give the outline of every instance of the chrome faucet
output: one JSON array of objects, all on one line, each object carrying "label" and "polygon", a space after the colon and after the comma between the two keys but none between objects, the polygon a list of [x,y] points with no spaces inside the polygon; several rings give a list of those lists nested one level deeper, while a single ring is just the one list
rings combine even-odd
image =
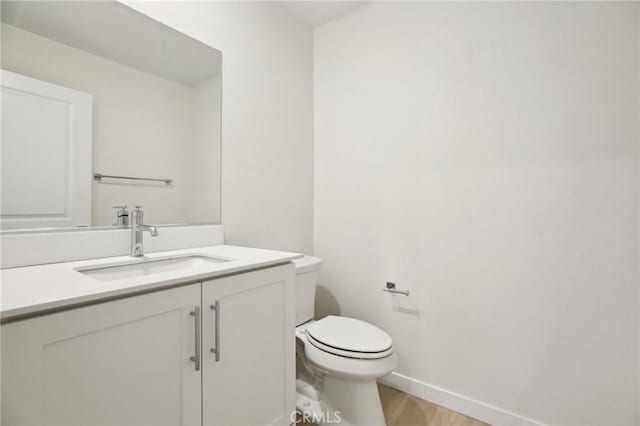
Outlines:
[{"label": "chrome faucet", "polygon": [[130,256],[135,257],[143,257],[144,253],[143,246],[143,232],[146,231],[150,233],[152,237],[156,237],[159,233],[157,227],[144,224],[142,206],[135,206],[135,210],[131,211],[130,215],[131,231],[131,237]]}]

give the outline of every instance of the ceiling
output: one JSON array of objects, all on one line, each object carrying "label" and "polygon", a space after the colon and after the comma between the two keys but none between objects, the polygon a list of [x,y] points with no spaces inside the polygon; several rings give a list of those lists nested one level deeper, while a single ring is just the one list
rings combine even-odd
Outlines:
[{"label": "ceiling", "polygon": [[367,1],[277,1],[278,4],[294,17],[311,27],[316,27],[338,18],[359,7]]},{"label": "ceiling", "polygon": [[108,1],[10,1],[2,0],[1,5],[1,18],[3,22],[61,43],[164,78],[193,86],[206,79],[221,72],[221,53],[210,47],[153,20],[117,2]]}]

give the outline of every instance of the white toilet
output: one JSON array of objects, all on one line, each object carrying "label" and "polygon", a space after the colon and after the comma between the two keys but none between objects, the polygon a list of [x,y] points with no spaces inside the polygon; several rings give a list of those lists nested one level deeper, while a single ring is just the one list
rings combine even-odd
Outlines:
[{"label": "white toilet", "polygon": [[345,426],[373,426],[386,425],[375,380],[391,373],[398,364],[390,336],[378,328],[366,322],[351,318],[331,315],[314,322],[315,293],[318,273],[322,260],[314,257],[306,256],[294,262],[296,266],[296,314],[297,360],[296,365],[297,409],[306,420],[321,425],[337,424]]}]

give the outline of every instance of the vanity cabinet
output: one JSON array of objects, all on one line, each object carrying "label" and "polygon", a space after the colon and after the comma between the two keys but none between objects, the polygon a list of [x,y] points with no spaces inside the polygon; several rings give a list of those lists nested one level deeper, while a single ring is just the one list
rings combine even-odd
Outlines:
[{"label": "vanity cabinet", "polygon": [[295,409],[295,370],[293,264],[287,264],[82,307],[13,322],[2,325],[2,425],[93,425],[151,426],[168,425],[244,425],[289,425],[291,412]]},{"label": "vanity cabinet", "polygon": [[194,370],[190,357],[194,355],[195,341],[195,320],[190,314],[200,303],[200,284],[194,284],[176,288],[84,307],[2,325],[2,425],[88,426],[109,425],[200,425],[200,374]]},{"label": "vanity cabinet", "polygon": [[282,269],[276,268],[228,277],[203,283],[202,290],[203,312],[203,426],[226,425],[289,425],[291,413],[295,408],[295,353],[293,268],[290,264],[290,274],[284,274]]}]

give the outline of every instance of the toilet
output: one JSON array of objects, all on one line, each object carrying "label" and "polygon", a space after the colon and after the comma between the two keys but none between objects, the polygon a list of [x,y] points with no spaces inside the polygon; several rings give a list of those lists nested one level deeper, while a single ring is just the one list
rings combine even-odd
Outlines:
[{"label": "toilet", "polygon": [[320,425],[367,426],[384,426],[385,422],[377,387],[376,380],[392,372],[398,364],[391,338],[388,334],[371,324],[357,319],[333,315],[314,321],[315,292],[318,274],[322,261],[317,257],[306,256],[294,261],[296,268],[296,389],[297,393],[296,408],[305,421]]}]

